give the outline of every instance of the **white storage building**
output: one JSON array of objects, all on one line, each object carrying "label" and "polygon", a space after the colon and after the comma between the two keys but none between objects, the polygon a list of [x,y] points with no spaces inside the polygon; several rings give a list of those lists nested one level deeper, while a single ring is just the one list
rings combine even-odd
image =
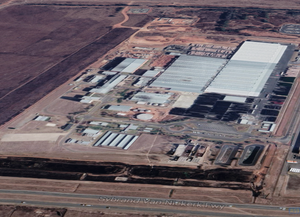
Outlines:
[{"label": "white storage building", "polygon": [[271,74],[284,53],[287,47],[286,45],[282,45],[277,43],[268,43],[260,42],[246,41],[234,55],[224,68],[220,72],[205,91],[206,92],[211,92],[223,94],[243,96],[259,96],[260,93]]}]

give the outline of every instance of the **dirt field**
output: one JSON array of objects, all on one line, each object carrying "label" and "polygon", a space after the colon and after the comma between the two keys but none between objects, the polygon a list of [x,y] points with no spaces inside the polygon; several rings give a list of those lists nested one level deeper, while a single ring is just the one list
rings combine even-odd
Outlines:
[{"label": "dirt field", "polygon": [[[73,5],[80,4],[109,4],[116,3],[136,5],[142,6],[145,5],[149,6],[158,5],[160,6],[165,5],[178,6],[182,5],[203,6],[229,7],[258,7],[281,8],[300,8],[298,0],[294,0],[283,2],[279,0],[272,1],[272,0],[259,1],[255,0],[233,0],[229,1],[225,0],[206,0],[202,1],[188,0],[184,1],[180,0],[156,0],[152,1],[146,0],[138,0],[134,1],[126,0],[115,0],[111,1],[105,0],[74,0],[70,3],[69,1],[63,0],[49,0],[48,3],[64,3],[75,4]],[[29,0],[26,2],[36,2],[40,3],[40,0]]]},{"label": "dirt field", "polygon": [[46,6],[25,6],[13,6],[0,10],[0,28],[2,33],[0,37],[0,65],[2,65],[0,87],[0,108],[2,112],[0,116],[0,124],[5,122],[66,81],[88,65],[95,61],[134,32],[129,29],[116,29],[112,31],[104,38],[96,39],[108,32],[111,25],[122,20],[124,16],[116,14],[116,7],[90,8],[75,8]]},{"label": "dirt field", "polygon": [[129,20],[122,25],[126,26],[141,27],[142,27],[147,23],[154,19],[154,18],[148,15],[144,14],[129,14],[128,17],[129,15]]}]

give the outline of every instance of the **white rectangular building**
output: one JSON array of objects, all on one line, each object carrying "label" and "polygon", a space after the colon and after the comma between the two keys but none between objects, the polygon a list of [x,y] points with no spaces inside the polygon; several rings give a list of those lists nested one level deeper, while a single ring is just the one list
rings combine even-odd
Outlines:
[{"label": "white rectangular building", "polygon": [[220,72],[205,91],[205,92],[209,92],[232,95],[243,96],[259,96],[260,93],[271,74],[284,53],[287,47],[286,45],[282,45],[277,43],[272,43],[258,42],[246,41],[234,55],[224,68]]},{"label": "white rectangular building", "polygon": [[129,73],[133,73],[143,65],[143,64],[148,60],[144,59],[127,58],[120,63],[114,68],[113,67],[112,71],[123,72]]},{"label": "white rectangular building", "polygon": [[105,94],[109,92],[111,90],[127,77],[126,75],[117,75],[115,76],[102,86],[99,88],[94,88],[90,90],[90,92],[95,93]]}]

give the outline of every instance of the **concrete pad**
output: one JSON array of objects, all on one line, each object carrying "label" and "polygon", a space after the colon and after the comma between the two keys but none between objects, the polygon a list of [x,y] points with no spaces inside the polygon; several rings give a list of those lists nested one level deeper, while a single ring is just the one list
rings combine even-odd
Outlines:
[{"label": "concrete pad", "polygon": [[173,107],[184,108],[188,108],[193,105],[194,102],[197,98],[199,94],[195,93],[189,93],[185,92],[187,93],[182,93],[181,95],[173,105],[172,107],[175,108]]}]

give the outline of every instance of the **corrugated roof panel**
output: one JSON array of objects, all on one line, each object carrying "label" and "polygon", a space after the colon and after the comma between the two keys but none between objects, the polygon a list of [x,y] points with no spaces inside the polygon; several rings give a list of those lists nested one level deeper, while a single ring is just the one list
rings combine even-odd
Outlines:
[{"label": "corrugated roof panel", "polygon": [[207,83],[211,78],[215,76],[218,71],[227,61],[227,60],[217,58],[201,57],[197,56],[181,55],[170,67],[151,84],[151,86],[158,87],[170,88],[171,90],[175,90],[179,91],[188,92],[202,93],[203,88],[205,87]]},{"label": "corrugated roof panel", "polygon": [[281,58],[287,47],[286,45],[272,43],[254,42],[246,41],[234,55],[231,59],[227,64],[216,77],[210,85],[204,92],[213,92],[223,94],[237,95],[244,96],[259,96],[260,93],[275,67],[278,62]]},{"label": "corrugated roof panel", "polygon": [[112,133],[104,140],[106,141],[102,141],[104,142],[100,145],[104,146],[107,146],[116,138],[118,134],[116,133]]},{"label": "corrugated roof panel", "polygon": [[122,148],[127,145],[127,143],[135,136],[131,135],[126,135],[126,136],[117,146],[117,147]]},{"label": "corrugated roof panel", "polygon": [[128,66],[133,62],[134,62],[135,59],[133,58],[127,58],[120,63],[114,68],[110,71],[115,71],[120,72]]},{"label": "corrugated roof panel", "polygon": [[131,141],[124,147],[122,148],[125,150],[129,149],[130,146],[137,140],[138,136],[133,136],[135,137],[131,139],[133,140],[129,140]]},{"label": "corrugated roof panel", "polygon": [[109,135],[110,136],[112,132],[111,131],[107,131],[94,145],[94,146],[98,146],[101,145],[102,142],[105,141],[106,137],[107,139]]},{"label": "corrugated roof panel", "polygon": [[90,90],[90,92],[97,93],[105,94],[107,93],[122,81],[128,76],[124,75],[116,75],[101,87],[99,88],[94,88]]},{"label": "corrugated roof panel", "polygon": [[134,72],[144,64],[146,60],[144,59],[135,59],[135,60],[122,70],[121,72],[132,73]]},{"label": "corrugated roof panel", "polygon": [[117,144],[118,144],[123,140],[126,135],[124,134],[120,134],[113,140],[114,141],[110,143],[109,146],[117,146]]},{"label": "corrugated roof panel", "polygon": [[160,71],[151,70],[146,71],[143,75],[144,76],[151,77],[155,77],[159,72]]}]

